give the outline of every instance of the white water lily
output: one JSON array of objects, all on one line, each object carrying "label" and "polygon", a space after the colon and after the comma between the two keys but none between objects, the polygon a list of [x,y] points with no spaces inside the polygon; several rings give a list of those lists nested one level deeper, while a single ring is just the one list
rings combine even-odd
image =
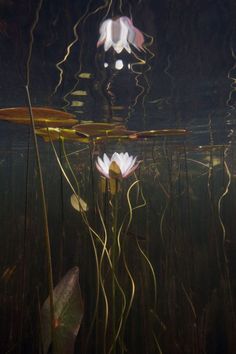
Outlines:
[{"label": "white water lily", "polygon": [[99,157],[98,157],[96,162],[96,166],[100,173],[107,178],[125,178],[132,174],[137,168],[139,165],[141,161],[136,162],[137,158],[130,155],[126,152],[127,153],[119,153],[115,152],[109,160],[109,158],[104,152],[103,159]]},{"label": "white water lily", "polygon": [[121,53],[124,48],[128,53],[131,53],[130,43],[137,49],[140,50],[144,50],[143,45],[144,41],[144,37],[141,31],[134,26],[131,19],[125,16],[121,16],[116,19],[108,19],[101,23],[99,31],[100,33],[100,37],[97,43],[97,47],[104,44],[104,50],[107,51],[112,46],[117,53]]}]

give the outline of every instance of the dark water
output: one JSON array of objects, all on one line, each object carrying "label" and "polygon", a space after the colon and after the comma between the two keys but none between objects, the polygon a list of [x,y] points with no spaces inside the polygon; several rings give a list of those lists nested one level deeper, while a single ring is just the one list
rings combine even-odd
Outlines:
[{"label": "dark water", "polygon": [[[75,114],[78,121],[118,122],[133,130],[169,129],[167,135],[137,140],[117,139],[92,143],[82,143],[75,141],[56,141],[52,144],[38,137],[39,150],[46,198],[54,285],[59,283],[68,270],[76,266],[80,268],[80,284],[84,307],[84,313],[74,350],[54,353],[99,353],[227,354],[236,352],[235,283],[236,264],[235,215],[236,206],[235,189],[235,118],[236,38],[235,27],[236,5],[233,0],[133,1],[30,1],[2,0],[0,6],[0,108],[28,105],[25,84],[29,84],[32,105],[61,109]],[[42,354],[40,309],[49,293],[43,207],[38,168],[31,126],[0,121],[0,353]],[[95,160],[105,152],[110,156],[115,152],[128,152],[142,161],[136,173],[123,181],[121,189],[118,194],[117,224],[120,228],[121,254],[115,265],[117,278],[123,291],[113,285],[109,257],[112,253],[112,240],[115,202],[107,190],[102,192],[100,176],[95,167]],[[116,53],[112,49],[105,53],[102,47],[96,48],[101,20],[115,16],[127,16],[133,19],[134,25],[144,33],[146,50]],[[78,188],[65,157],[66,155],[79,184],[80,195],[89,207],[85,217],[71,206],[70,199],[72,192],[64,173],[75,188]],[[113,348],[114,332],[113,319],[122,324],[116,344]],[[188,129],[189,135],[177,136],[176,129]],[[103,256],[103,242],[108,233],[107,255]],[[124,66],[120,71],[114,67],[117,60],[122,60]],[[122,315],[122,308],[128,309],[128,303],[130,307],[126,317]],[[102,260],[102,265],[98,276],[98,263]],[[110,307],[106,313],[106,296]],[[60,170],[59,160],[65,170]],[[58,160],[53,150],[54,145]]]}]

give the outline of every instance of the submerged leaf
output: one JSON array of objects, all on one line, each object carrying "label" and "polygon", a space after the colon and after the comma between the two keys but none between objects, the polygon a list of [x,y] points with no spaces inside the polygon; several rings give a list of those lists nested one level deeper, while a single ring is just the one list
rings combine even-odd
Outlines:
[{"label": "submerged leaf", "polygon": [[88,207],[86,202],[81,198],[78,196],[74,194],[73,194],[70,199],[71,200],[71,204],[74,209],[80,212],[84,211],[88,211]]},{"label": "submerged leaf", "polygon": [[[55,323],[54,324],[54,339],[53,348],[55,354],[74,354],[74,344],[79,330],[83,315],[83,304],[79,282],[79,267],[74,267],[67,272],[66,274],[53,290],[54,308]],[[43,345],[43,353],[47,354],[52,340],[51,335],[51,323],[49,298],[47,298],[42,307],[41,312],[42,333]]]}]

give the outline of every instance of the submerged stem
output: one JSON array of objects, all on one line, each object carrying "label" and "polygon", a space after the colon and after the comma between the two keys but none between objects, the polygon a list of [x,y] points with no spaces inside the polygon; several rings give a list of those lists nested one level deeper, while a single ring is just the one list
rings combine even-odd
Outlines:
[{"label": "submerged stem", "polygon": [[52,348],[53,353],[54,333],[54,326],[55,320],[54,322],[55,316],[54,312],[53,291],[53,277],[52,270],[51,253],[50,236],[49,238],[48,220],[46,202],[44,186],[41,164],[38,145],[37,139],[35,131],[35,126],[32,108],[29,90],[28,85],[25,86],[26,89],[28,104],[29,111],[32,129],[32,132],[36,156],[36,161],[38,169],[40,184],[40,189],[42,200],[43,209],[44,229],[45,243],[47,263],[48,275],[48,282],[49,294],[50,308],[51,326]]},{"label": "submerged stem", "polygon": [[112,218],[113,216],[112,225],[112,245],[111,249],[112,255],[111,253],[112,265],[112,321],[113,343],[113,348],[112,353],[116,354],[116,345],[115,341],[116,335],[116,283],[115,279],[116,275],[116,271],[117,249],[117,236],[118,238],[117,230],[118,208],[118,183],[119,183],[117,179],[115,179],[115,193],[113,197],[114,201],[114,203],[111,202],[112,210]]}]

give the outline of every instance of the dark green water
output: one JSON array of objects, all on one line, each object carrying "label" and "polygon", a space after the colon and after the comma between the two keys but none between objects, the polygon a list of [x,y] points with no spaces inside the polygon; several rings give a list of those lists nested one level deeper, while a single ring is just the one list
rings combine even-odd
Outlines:
[{"label": "dark green water", "polygon": [[[236,351],[235,329],[236,265],[235,214],[236,210],[235,147],[235,31],[233,23],[236,11],[233,1],[146,1],[69,1],[42,2],[35,28],[30,36],[39,3],[24,1],[20,3],[1,1],[0,52],[0,108],[28,105],[25,88],[28,68],[30,92],[33,106],[51,107],[74,113],[79,121],[118,122],[133,130],[169,129],[169,135],[136,140],[115,139],[108,141],[84,143],[73,141],[56,141],[52,144],[38,137],[39,150],[46,198],[54,287],[72,267],[79,267],[79,280],[84,307],[83,319],[71,353],[101,353],[230,354]],[[49,293],[43,209],[32,127],[0,121],[0,353],[42,354],[42,344],[40,310]],[[123,53],[106,52],[96,46],[100,21],[116,15],[131,16],[135,25],[145,33],[146,52]],[[110,156],[115,152],[127,152],[142,161],[135,174],[123,180],[116,201],[107,188],[102,193],[101,178],[95,166],[96,158],[106,153]],[[87,204],[88,210],[82,214],[72,207],[70,200],[73,193],[65,177],[77,188],[70,165],[78,182],[80,195]],[[120,253],[113,247],[114,221],[120,237]],[[189,135],[176,137],[174,129],[188,129]],[[121,71],[114,68],[116,60],[122,60],[125,66]],[[30,42],[33,52],[29,58]],[[116,265],[112,269],[109,259]],[[57,151],[57,161],[53,148]],[[58,159],[64,170],[60,169]]]}]

